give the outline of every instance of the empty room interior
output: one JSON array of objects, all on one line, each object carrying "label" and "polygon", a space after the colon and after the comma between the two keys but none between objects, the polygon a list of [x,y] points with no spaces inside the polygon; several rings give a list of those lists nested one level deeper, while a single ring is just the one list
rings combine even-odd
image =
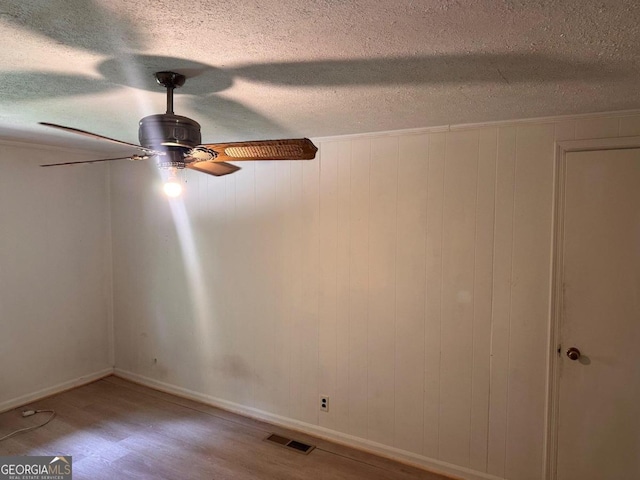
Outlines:
[{"label": "empty room interior", "polygon": [[640,3],[625,0],[417,1],[247,0],[243,1],[7,0],[0,5],[0,273],[0,468],[45,456],[72,469],[73,479],[167,479],[632,480],[640,478],[640,366],[636,357],[640,333]]}]

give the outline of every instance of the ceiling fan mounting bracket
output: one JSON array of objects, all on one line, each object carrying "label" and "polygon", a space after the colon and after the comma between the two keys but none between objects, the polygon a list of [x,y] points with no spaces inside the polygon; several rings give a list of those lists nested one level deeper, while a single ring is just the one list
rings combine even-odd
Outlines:
[{"label": "ceiling fan mounting bracket", "polygon": [[156,72],[154,75],[158,84],[170,89],[178,88],[184,85],[186,78],[184,75],[175,72],[167,71],[162,71],[160,72]]}]

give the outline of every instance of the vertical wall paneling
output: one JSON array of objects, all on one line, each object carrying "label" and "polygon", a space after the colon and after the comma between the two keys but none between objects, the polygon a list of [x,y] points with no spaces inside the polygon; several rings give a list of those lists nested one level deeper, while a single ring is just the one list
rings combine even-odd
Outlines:
[{"label": "vertical wall paneling", "polygon": [[475,222],[478,173],[478,130],[448,133],[447,150],[445,160],[445,175],[443,216],[442,275],[441,373],[440,385],[441,397],[448,399],[440,403],[440,425],[441,433],[439,447],[441,459],[454,464],[468,466],[470,457],[469,452],[470,436],[472,372],[474,293],[475,242]]},{"label": "vertical wall paneling", "polygon": [[[149,290],[149,285],[141,279],[143,273],[148,274],[149,267],[144,260],[144,251],[138,246],[144,243],[148,229],[142,229],[137,235],[112,235],[112,250],[120,253],[113,256],[114,294],[114,322],[116,322],[115,335],[115,356],[118,363],[136,371],[142,371],[138,366],[136,358],[140,349],[139,339],[141,324],[145,316],[139,313],[145,302],[135,301],[136,298],[144,298]],[[143,168],[134,168],[127,176],[120,174],[120,170],[123,166],[114,164],[109,167],[113,179],[122,177],[117,191],[112,187],[112,205],[111,212],[113,232],[120,232],[126,228],[128,218],[121,218],[122,213],[117,207],[121,198],[125,196],[129,205],[127,214],[149,226],[149,220],[143,213],[144,202],[142,193],[144,189],[136,191],[133,187],[140,176],[138,172],[147,170]],[[139,318],[139,322],[118,322],[118,318]],[[129,279],[130,283],[116,282],[116,278],[124,278]],[[155,244],[149,242],[148,249],[152,248]],[[133,162],[132,166],[139,165]]]},{"label": "vertical wall paneling", "polygon": [[[226,314],[231,338],[221,368],[224,373],[225,382],[228,392],[228,396],[232,401],[245,403],[249,400],[243,393],[243,388],[249,369],[247,361],[242,352],[246,352],[247,333],[243,320],[236,307],[242,299],[239,294],[240,280],[237,276],[223,276],[224,290],[228,307]],[[237,218],[241,218],[240,212],[237,210],[236,185],[240,175],[232,175],[224,177],[226,215],[223,230],[224,240],[220,255],[226,272],[233,268],[242,260],[236,247],[239,235]]]},{"label": "vertical wall paneling", "polygon": [[349,326],[349,433],[356,436],[367,438],[368,364],[368,318],[369,314],[368,301],[369,267],[369,191],[371,143],[369,139],[359,139],[352,142],[350,173],[351,184],[350,207],[350,246],[350,276],[349,293],[350,297]]},{"label": "vertical wall paneling", "polygon": [[368,260],[369,267],[368,300],[369,308],[368,327],[368,438],[379,443],[393,442],[394,434],[394,390],[387,387],[394,384],[395,339],[396,281],[397,199],[398,177],[398,158],[399,138],[392,136],[371,140],[370,183],[369,255]]},{"label": "vertical wall paneling", "polygon": [[[223,384],[228,392],[226,398],[239,398],[239,390],[241,386],[239,379],[246,371],[246,365],[240,355],[242,340],[242,331],[241,320],[238,316],[235,306],[238,300],[236,293],[239,278],[224,276],[222,289],[225,297],[225,323],[227,334],[225,342],[224,359],[221,366],[223,374]],[[236,186],[237,176],[229,175],[222,178],[225,197],[224,203],[225,207],[224,223],[220,229],[222,236],[222,248],[219,254],[220,264],[224,271],[229,271],[238,261],[237,252],[235,248],[235,219],[237,215],[236,204]]]},{"label": "vertical wall paneling", "polygon": [[511,333],[509,347],[509,371],[507,451],[506,478],[536,479],[542,476],[544,423],[537,419],[544,418],[546,395],[547,352],[546,343],[548,331],[551,234],[552,229],[553,161],[554,125],[535,125],[519,127],[517,135],[516,166],[518,174],[515,185],[513,251],[513,265],[511,319]]},{"label": "vertical wall paneling", "polygon": [[300,262],[300,278],[301,288],[299,310],[294,311],[299,328],[294,334],[295,354],[292,358],[292,367],[296,366],[295,375],[292,375],[291,384],[298,392],[291,399],[292,411],[294,418],[311,423],[317,423],[318,419],[318,342],[319,326],[318,322],[319,278],[319,183],[320,161],[299,162],[302,166],[302,198],[299,209],[300,217],[300,239],[302,247]]},{"label": "vertical wall paneling", "polygon": [[[256,307],[254,329],[257,340],[254,347],[256,357],[255,370],[256,377],[255,400],[255,407],[264,410],[270,410],[274,407],[275,387],[275,334],[276,312],[274,307],[277,296],[277,285],[282,272],[276,262],[278,245],[276,243],[277,227],[274,220],[276,216],[275,209],[275,162],[256,162],[255,169],[255,193],[256,211],[255,216],[252,220],[256,227],[253,248],[255,253],[253,266],[255,278],[261,283],[255,285],[255,290],[251,294]],[[264,281],[268,277],[268,282]]]},{"label": "vertical wall paneling", "polygon": [[[326,395],[336,400],[336,404],[341,401],[336,395],[337,369],[337,267],[338,237],[338,176],[339,144],[335,142],[323,143],[320,158],[320,220],[319,255],[323,260],[319,266],[320,271],[319,304],[318,324],[319,328],[319,359],[318,390],[320,395]],[[334,417],[331,407],[327,413],[319,412],[319,425],[329,428],[336,429],[335,415]]]},{"label": "vertical wall paneling", "polygon": [[[116,361],[123,370],[288,419],[322,427],[321,433],[339,432],[405,452],[405,457],[458,465],[460,477],[470,470],[512,480],[542,480],[547,367],[554,141],[640,134],[638,116],[605,116],[458,128],[437,132],[407,132],[320,140],[318,159],[307,162],[243,162],[241,172],[220,179],[190,172],[180,221],[167,200],[158,196],[156,169],[136,164],[111,167],[111,213]],[[56,197],[56,203],[37,210],[42,197],[28,197],[20,207],[32,216],[21,218],[5,207],[0,210],[24,236],[37,236],[40,220],[53,232],[56,222],[74,225],[75,197]],[[24,258],[24,266],[5,256],[2,261],[23,284],[39,264],[50,263],[45,277],[32,280],[43,289],[60,267],[86,273],[79,256],[64,264],[50,259],[56,252],[69,252],[65,232],[55,232],[47,247]],[[0,253],[21,248],[16,236],[0,237]],[[181,224],[190,226],[193,258],[189,260]],[[319,395],[331,396],[329,413],[319,411]],[[63,174],[53,179],[54,187],[67,185]],[[89,187],[77,191],[82,197],[96,193]],[[35,305],[24,303],[25,312],[37,314]],[[22,333],[21,324],[13,324],[11,335]],[[25,299],[19,291],[6,304]],[[92,207],[77,210],[84,219]],[[195,277],[201,279],[200,287],[193,289]],[[62,353],[57,360],[71,362]],[[59,315],[67,306],[57,305]]]},{"label": "vertical wall paneling", "polygon": [[337,188],[336,197],[337,205],[336,272],[336,377],[335,394],[330,401],[330,413],[336,429],[345,433],[349,433],[350,404],[349,400],[350,376],[350,329],[351,325],[350,306],[350,291],[351,211],[351,168],[352,146],[351,141],[342,141],[338,143],[337,160]]},{"label": "vertical wall paneling", "polygon": [[[226,360],[225,370],[229,370],[231,386],[230,399],[235,402],[248,405],[252,404],[250,385],[253,385],[252,344],[253,338],[244,316],[243,306],[249,301],[245,298],[244,277],[237,274],[232,277],[228,275],[225,283],[229,296],[229,300],[232,306],[230,320],[233,324],[235,339],[235,347]],[[244,268],[246,273],[246,254],[239,246],[247,246],[249,240],[242,237],[247,234],[245,207],[242,203],[242,195],[240,191],[247,176],[246,166],[242,171],[227,178],[229,200],[227,204],[229,209],[228,241],[225,245],[230,247],[223,252],[233,271]]]},{"label": "vertical wall paneling", "polygon": [[395,438],[394,445],[398,448],[420,454],[423,450],[424,400],[424,365],[426,258],[425,250],[427,218],[427,184],[429,135],[400,136],[399,143],[396,264],[396,281],[395,380],[394,386],[395,398]]},{"label": "vertical wall paneling", "polygon": [[425,303],[424,398],[424,429],[423,454],[431,458],[439,458],[440,420],[439,416],[440,394],[441,338],[442,308],[442,235],[445,170],[446,133],[430,134],[428,156],[428,172],[425,181],[427,188],[427,223],[425,244],[426,256],[426,265],[425,280],[426,284]]},{"label": "vertical wall paneling", "polygon": [[291,247],[291,224],[289,220],[292,208],[291,199],[291,162],[277,161],[275,165],[276,185],[275,211],[274,221],[276,233],[276,248],[271,253],[277,257],[275,264],[280,274],[273,277],[277,284],[276,311],[274,330],[274,369],[272,373],[275,404],[273,411],[281,415],[289,415],[289,377],[291,357],[291,342],[290,338],[291,324],[291,259],[288,252]]},{"label": "vertical wall paneling", "polygon": [[488,454],[488,472],[502,478],[505,472],[507,432],[508,371],[509,356],[508,351],[510,335],[511,296],[514,206],[514,195],[516,175],[515,165],[516,141],[516,127],[500,127],[498,131],[496,170],[494,246],[493,270],[491,352]]},{"label": "vertical wall paneling", "polygon": [[[187,172],[192,180],[186,186],[185,198],[191,197],[190,193],[194,188],[193,181],[200,185],[200,195],[189,202],[186,207],[196,235],[197,249],[200,255],[197,275],[202,276],[201,280],[194,279],[190,282],[206,284],[197,286],[201,297],[205,299],[207,311],[195,323],[194,337],[207,359],[207,367],[199,372],[203,377],[203,381],[208,385],[225,392],[226,398],[232,395],[232,356],[235,351],[232,317],[233,306],[229,291],[235,279],[226,278],[220,275],[211,275],[211,271],[228,271],[232,261],[227,228],[233,218],[226,184],[228,178],[200,175],[196,172]],[[193,219],[193,215],[198,215],[198,222]],[[209,269],[203,269],[201,265],[207,265]]]},{"label": "vertical wall paneling", "polygon": [[475,235],[474,302],[472,331],[473,335],[471,409],[470,442],[470,467],[476,471],[487,472],[487,442],[489,414],[490,359],[491,333],[493,260],[495,205],[496,160],[497,150],[497,129],[484,129],[479,131],[478,146],[478,176],[476,198],[477,197]]},{"label": "vertical wall paneling", "polygon": [[303,270],[302,266],[303,248],[303,236],[304,220],[300,210],[304,197],[303,174],[303,167],[302,162],[293,162],[291,166],[291,198],[293,206],[291,219],[292,227],[291,249],[289,253],[291,261],[291,288],[292,292],[291,313],[291,328],[290,337],[291,341],[290,360],[289,407],[289,416],[298,419],[301,415],[301,399],[303,386],[301,358],[304,349],[310,347],[302,345],[300,339],[304,337],[304,319],[301,313],[304,308],[303,295]]},{"label": "vertical wall paneling", "polygon": [[[104,182],[105,193],[107,198],[105,204],[105,208],[103,213],[106,219],[106,223],[103,236],[107,241],[107,254],[104,259],[103,270],[106,282],[106,287],[104,293],[104,297],[108,303],[108,308],[109,312],[107,326],[108,350],[108,363],[112,368],[115,364],[116,358],[115,345],[116,347],[115,335],[114,292],[114,287],[113,280],[114,276],[113,269],[113,245],[111,205],[112,204],[110,184],[111,184],[111,172],[110,167],[107,167]],[[0,289],[3,287],[0,283]]]},{"label": "vertical wall paneling", "polygon": [[[187,272],[187,276],[198,275],[188,280],[192,305],[202,304],[195,307],[202,312],[197,315],[191,331],[194,343],[198,345],[200,350],[198,355],[208,359],[204,371],[197,368],[197,360],[190,366],[194,371],[194,382],[203,383],[209,387],[215,385],[229,397],[231,376],[228,372],[229,355],[234,351],[232,327],[230,313],[232,309],[227,291],[230,281],[221,276],[209,276],[201,265],[209,265],[211,270],[221,271],[226,270],[230,264],[225,252],[228,247],[228,240],[226,226],[231,220],[225,177],[218,178],[189,171],[183,171],[188,179],[183,196],[185,205],[185,213],[189,212],[188,221],[194,236],[195,247],[198,257],[191,268],[196,271]],[[220,292],[215,297],[209,296],[208,291]],[[216,238],[217,242],[206,242],[210,237]],[[163,358],[163,365],[167,362]]]},{"label": "vertical wall paneling", "polygon": [[291,230],[290,246],[288,255],[290,263],[290,286],[291,292],[290,313],[290,331],[289,336],[290,344],[289,403],[289,416],[297,418],[300,406],[300,392],[301,386],[299,377],[301,377],[299,356],[303,347],[300,343],[303,321],[300,313],[303,308],[302,295],[302,274],[303,238],[302,234],[303,220],[300,209],[303,199],[303,166],[301,162],[291,162],[290,167],[290,186],[292,207],[289,219]]},{"label": "vertical wall paneling", "polygon": [[[202,272],[199,265],[208,264],[217,269],[217,244],[207,248],[200,244],[199,237],[206,235],[207,222],[194,222],[194,217],[198,216],[202,199],[200,185],[209,180],[200,179],[196,172],[182,171],[186,189],[180,197],[173,199],[160,196],[161,207],[151,214],[164,235],[161,242],[156,244],[161,258],[165,258],[171,268],[156,271],[154,282],[162,295],[171,295],[172,286],[183,285],[187,301],[177,299],[163,310],[160,322],[149,322],[145,329],[147,348],[141,351],[140,362],[158,378],[184,378],[192,388],[206,388],[212,384],[220,384],[220,371],[213,368],[220,353],[218,338],[211,329],[218,327],[214,319],[219,318],[221,301],[210,302],[204,295]],[[193,350],[185,353],[183,362],[172,364],[168,360],[171,351],[181,344],[191,344],[195,346]],[[171,340],[165,332],[172,322],[182,322],[182,327]],[[219,212],[223,211],[223,192],[216,192],[217,201],[212,201]],[[207,374],[194,368],[198,358],[208,370]],[[209,288],[216,289],[219,279],[213,279]]]},{"label": "vertical wall paneling", "polygon": [[[156,176],[152,166],[134,164],[137,168],[129,173],[130,177],[124,187],[134,198],[129,212],[139,221],[151,227],[130,238],[125,237],[133,246],[125,258],[116,257],[115,260],[123,262],[123,269],[129,274],[133,284],[133,291],[126,291],[125,295],[116,295],[115,300],[125,298],[123,305],[133,304],[136,308],[132,314],[141,320],[129,332],[130,336],[127,340],[137,347],[133,351],[131,361],[144,374],[167,378],[172,374],[179,378],[179,372],[172,372],[165,368],[169,355],[165,352],[158,358],[158,345],[164,343],[165,325],[172,320],[176,305],[172,305],[161,312],[155,312],[151,301],[135,302],[138,295],[144,296],[150,291],[155,295],[164,295],[176,280],[168,277],[182,275],[179,271],[173,272],[175,255],[181,255],[179,246],[176,241],[176,231],[170,208],[170,202],[165,198],[153,205],[153,195],[158,193],[159,180]],[[181,342],[188,329],[184,328],[177,335]],[[193,309],[185,317],[192,321],[195,317]],[[110,165],[110,168],[124,169],[124,165]],[[112,214],[123,214],[119,209],[112,209]],[[130,220],[125,217],[125,232]],[[162,267],[153,260],[161,258]],[[186,289],[189,300],[192,291]],[[173,247],[167,251],[168,244]],[[187,377],[187,382],[192,380]]]},{"label": "vertical wall paneling", "polygon": [[[234,238],[237,250],[237,262],[234,266],[234,274],[239,280],[235,287],[235,295],[239,301],[234,305],[239,321],[239,328],[240,342],[235,363],[236,378],[242,379],[238,389],[238,394],[248,406],[255,407],[255,387],[258,380],[255,368],[257,357],[254,346],[260,340],[256,334],[254,323],[259,319],[252,290],[259,287],[253,266],[254,262],[256,235],[256,227],[253,221],[256,209],[255,200],[255,162],[245,162],[242,166],[242,170],[235,174],[235,202],[237,214],[234,219]],[[292,248],[291,255],[295,256],[296,250]]]}]

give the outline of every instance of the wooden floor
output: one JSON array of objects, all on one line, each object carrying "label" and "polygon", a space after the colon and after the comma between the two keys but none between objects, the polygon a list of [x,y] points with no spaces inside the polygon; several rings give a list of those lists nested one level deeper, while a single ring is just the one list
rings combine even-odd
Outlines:
[{"label": "wooden floor", "polygon": [[[51,423],[37,430],[19,434],[0,443],[0,455],[73,455],[74,479],[108,480],[121,479],[234,479],[345,479],[444,480],[442,476],[429,473],[382,458],[240,416],[209,406],[160,392],[111,376],[93,383],[65,392],[0,415],[0,437],[15,430],[45,421],[48,413],[22,419],[21,411],[27,409],[55,409],[58,415]],[[263,440],[271,432],[318,446],[308,456]]]}]

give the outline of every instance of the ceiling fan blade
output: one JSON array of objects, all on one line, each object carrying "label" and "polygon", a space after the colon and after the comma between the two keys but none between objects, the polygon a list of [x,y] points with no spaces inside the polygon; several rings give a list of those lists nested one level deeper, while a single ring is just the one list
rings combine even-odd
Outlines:
[{"label": "ceiling fan blade", "polygon": [[227,163],[223,162],[203,161],[198,162],[194,162],[186,164],[186,168],[189,168],[200,172],[205,173],[216,176],[222,176],[233,173],[241,169],[240,167]]},{"label": "ceiling fan blade", "polygon": [[133,161],[140,160],[145,160],[151,157],[148,155],[131,155],[133,156],[101,159],[92,160],[84,161],[66,162],[60,163],[44,164],[40,165],[42,167],[59,166],[81,164],[91,164],[93,163],[104,162],[122,160],[129,160]]},{"label": "ceiling fan blade", "polygon": [[46,122],[39,122],[39,124],[49,127],[55,128],[74,133],[86,136],[93,138],[105,140],[122,145],[130,146],[148,153],[160,154],[160,152],[157,152],[151,149],[146,148],[140,145],[118,140],[108,137],[90,132],[79,129]]},{"label": "ceiling fan blade", "polygon": [[318,148],[307,138],[293,139],[271,140],[239,142],[229,143],[207,144],[201,146],[217,152],[216,162],[233,161],[274,160],[309,160],[314,158]]}]

